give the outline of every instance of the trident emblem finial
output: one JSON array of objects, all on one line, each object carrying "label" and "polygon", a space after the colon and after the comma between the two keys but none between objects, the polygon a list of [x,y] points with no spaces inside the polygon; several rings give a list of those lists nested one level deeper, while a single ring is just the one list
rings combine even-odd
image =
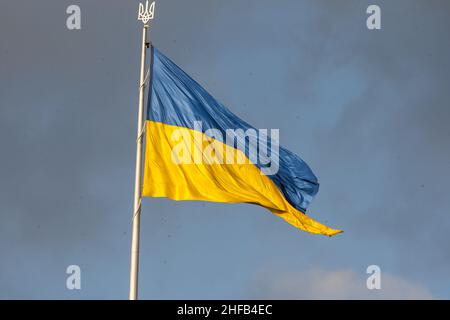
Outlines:
[{"label": "trident emblem finial", "polygon": [[149,2],[150,1],[146,0],[145,8],[141,2],[139,5],[138,20],[142,21],[146,25],[148,21],[153,19],[154,18],[155,2],[153,1],[149,7]]}]

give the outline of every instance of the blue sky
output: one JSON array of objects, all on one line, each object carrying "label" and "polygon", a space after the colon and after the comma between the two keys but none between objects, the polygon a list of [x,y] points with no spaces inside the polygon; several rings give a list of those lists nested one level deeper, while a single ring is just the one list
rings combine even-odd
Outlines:
[{"label": "blue sky", "polygon": [[[140,298],[150,299],[197,298],[450,298],[450,249],[446,235],[450,227],[447,179],[450,173],[449,38],[449,4],[445,1],[267,1],[170,0],[158,2],[150,33],[152,42],[226,106],[257,128],[279,128],[281,144],[302,156],[317,175],[322,186],[308,213],[328,225],[344,229],[345,233],[332,238],[311,235],[295,229],[262,208],[245,204],[225,204],[194,202],[175,202],[165,199],[144,199],[141,232]],[[136,19],[138,1],[3,1],[0,7],[0,145],[0,298],[117,299],[127,298],[128,286],[141,24]],[[377,3],[382,9],[382,30],[370,31],[366,28],[366,7]],[[82,267],[82,290],[66,290],[66,268],[73,263]],[[66,28],[66,7],[74,3],[81,7],[82,30],[70,31]],[[366,290],[366,266],[378,264],[382,272],[382,290]]]}]

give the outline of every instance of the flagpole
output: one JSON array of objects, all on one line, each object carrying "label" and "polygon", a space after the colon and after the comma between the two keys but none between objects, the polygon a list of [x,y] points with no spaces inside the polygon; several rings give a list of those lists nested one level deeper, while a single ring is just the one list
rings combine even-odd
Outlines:
[{"label": "flagpole", "polygon": [[141,186],[143,155],[142,156],[143,145],[144,123],[144,104],[145,84],[146,80],[145,71],[146,51],[149,45],[147,38],[148,24],[146,23],[154,17],[154,13],[155,1],[149,6],[148,0],[147,1],[145,6],[141,3],[139,6],[138,20],[140,20],[144,23],[142,31],[141,58],[140,70],[139,95],[138,120],[137,128],[135,176],[134,195],[134,206],[132,222],[131,262],[130,273],[129,300],[136,300],[138,297],[138,282],[139,260],[140,219],[141,213],[141,201],[142,197],[141,192]]},{"label": "flagpole", "polygon": [[145,77],[145,63],[147,44],[147,33],[148,25],[144,23],[142,34],[141,64],[140,69],[139,108],[138,113],[137,137],[136,142],[137,146],[136,153],[135,181],[134,190],[134,210],[133,215],[131,253],[130,285],[129,292],[129,300],[137,300],[138,286],[139,252],[140,225],[141,205],[141,174],[143,158],[142,156],[143,136],[143,125],[144,107]]}]

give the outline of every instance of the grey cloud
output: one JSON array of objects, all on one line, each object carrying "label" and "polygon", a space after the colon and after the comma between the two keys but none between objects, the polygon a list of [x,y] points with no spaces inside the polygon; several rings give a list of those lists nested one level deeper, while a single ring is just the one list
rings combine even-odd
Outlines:
[{"label": "grey cloud", "polygon": [[411,282],[397,275],[387,274],[381,273],[381,288],[369,290],[366,285],[366,279],[360,276],[351,269],[334,270],[330,271],[317,268],[313,270],[302,272],[284,272],[280,274],[274,270],[260,273],[255,280],[252,294],[257,299],[331,299],[335,300],[352,299],[433,299],[429,290],[419,284]]},{"label": "grey cloud", "polygon": [[[355,285],[363,279],[350,270],[357,270],[374,261],[390,270],[393,283],[419,297],[448,297],[450,259],[446,234],[450,226],[447,178],[449,174],[449,80],[448,1],[381,1],[383,30],[372,32],[365,29],[365,8],[369,1],[209,1],[189,1],[159,1],[155,20],[151,28],[151,41],[231,109],[258,128],[279,128],[281,143],[300,155],[311,165],[321,182],[321,189],[309,212],[317,219],[347,232],[334,239],[324,239],[299,233],[256,206],[187,203],[176,203],[161,199],[144,199],[141,267],[143,297],[247,298],[248,280],[256,268],[277,262],[306,271],[312,264],[323,270],[316,273],[294,273],[301,283],[316,289],[315,297],[333,296],[332,286],[319,284],[321,276],[333,283],[344,279],[352,285],[340,297],[359,295]],[[0,7],[0,146],[0,298],[126,298],[127,286],[132,196],[140,30],[136,17],[137,1],[77,1],[82,8],[82,31],[68,31],[65,27],[65,9],[72,1],[3,1]],[[82,292],[68,292],[64,286],[66,265],[80,263],[85,279]],[[303,296],[286,284],[291,271],[266,283],[273,295]],[[39,278],[29,270],[39,270]]]}]

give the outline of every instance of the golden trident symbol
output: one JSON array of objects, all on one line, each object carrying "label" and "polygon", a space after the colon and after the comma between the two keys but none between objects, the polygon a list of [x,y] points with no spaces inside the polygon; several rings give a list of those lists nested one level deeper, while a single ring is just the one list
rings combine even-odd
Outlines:
[{"label": "golden trident symbol", "polygon": [[139,5],[138,20],[142,21],[146,25],[148,21],[153,19],[154,18],[155,2],[153,1],[149,7],[149,1],[147,0],[145,6],[141,3]]}]

